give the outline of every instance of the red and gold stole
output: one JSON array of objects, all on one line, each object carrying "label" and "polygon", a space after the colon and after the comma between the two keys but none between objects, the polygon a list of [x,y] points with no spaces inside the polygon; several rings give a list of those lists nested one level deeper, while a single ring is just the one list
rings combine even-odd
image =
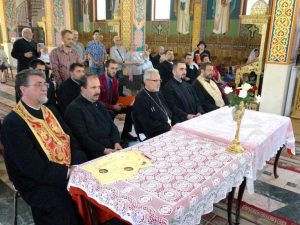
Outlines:
[{"label": "red and gold stole", "polygon": [[50,161],[68,166],[70,166],[71,161],[70,138],[63,130],[60,125],[56,118],[50,110],[46,106],[41,106],[42,111],[43,115],[43,120],[32,116],[26,109],[21,101],[20,101],[13,110],[25,121],[31,130],[38,141],[41,147]]}]

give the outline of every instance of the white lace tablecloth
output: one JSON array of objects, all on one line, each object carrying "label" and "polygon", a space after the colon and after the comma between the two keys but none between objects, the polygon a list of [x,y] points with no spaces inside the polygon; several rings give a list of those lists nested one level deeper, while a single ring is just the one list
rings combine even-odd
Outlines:
[{"label": "white lace tablecloth", "polygon": [[225,198],[227,193],[237,186],[243,181],[243,177],[249,172],[250,164],[250,153],[238,154],[232,154],[225,151],[227,145],[219,142],[210,140],[178,130],[174,130],[166,133],[126,149],[123,151],[138,150],[142,152],[151,159],[153,165],[148,168],[142,168],[139,172],[133,179],[118,181],[112,184],[103,185],[88,172],[83,169],[83,165],[90,164],[95,164],[103,158],[99,158],[77,167],[71,175],[68,186],[76,187],[82,190],[91,198],[100,204],[109,208],[126,220],[136,225],[165,225],[169,224],[176,225],[188,225],[199,224],[202,215],[213,211],[213,204]]},{"label": "white lace tablecloth", "polygon": [[[249,110],[245,110],[244,116],[242,120],[240,131],[240,141],[245,150],[251,153],[252,157],[252,172],[247,177],[247,187],[250,192],[253,192],[253,182],[256,178],[256,172],[264,167],[267,161],[271,159],[283,145],[291,149],[292,153],[295,154],[295,140],[292,126],[290,118],[282,116],[266,113]],[[180,130],[213,140],[219,141],[228,144],[234,139],[236,128],[236,123],[232,118],[232,108],[224,107],[219,109],[182,123],[176,124],[173,128],[173,130]]]}]

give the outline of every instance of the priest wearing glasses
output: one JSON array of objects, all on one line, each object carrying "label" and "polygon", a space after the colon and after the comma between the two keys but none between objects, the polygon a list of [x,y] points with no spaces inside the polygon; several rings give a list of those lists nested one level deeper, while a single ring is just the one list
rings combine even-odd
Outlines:
[{"label": "priest wearing glasses", "polygon": [[158,135],[168,131],[171,129],[171,125],[172,113],[168,108],[165,100],[163,96],[160,92],[161,80],[158,70],[154,69],[147,69],[144,74],[144,81],[145,87],[137,94],[135,102],[133,106],[133,115],[135,123],[138,123],[141,129],[145,135],[147,139],[151,138]]}]

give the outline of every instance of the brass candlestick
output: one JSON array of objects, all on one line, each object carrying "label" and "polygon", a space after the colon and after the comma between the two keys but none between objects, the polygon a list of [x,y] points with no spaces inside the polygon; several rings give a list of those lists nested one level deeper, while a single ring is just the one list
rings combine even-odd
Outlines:
[{"label": "brass candlestick", "polygon": [[239,139],[239,135],[241,122],[244,114],[245,108],[244,103],[242,100],[237,108],[233,113],[233,120],[237,122],[237,127],[234,140],[232,142],[227,148],[227,151],[234,153],[242,153],[244,152],[244,148],[241,145]]}]

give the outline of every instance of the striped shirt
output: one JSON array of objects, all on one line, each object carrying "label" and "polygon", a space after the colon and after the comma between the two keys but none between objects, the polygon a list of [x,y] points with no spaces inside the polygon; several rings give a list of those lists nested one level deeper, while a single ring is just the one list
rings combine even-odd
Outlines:
[{"label": "striped shirt", "polygon": [[79,62],[79,56],[76,50],[71,48],[70,48],[68,52],[64,47],[64,45],[61,46],[51,51],[50,57],[50,61],[52,66],[52,73],[57,84],[60,84],[68,78],[70,77],[70,74],[69,69],[70,65],[74,63]]},{"label": "striped shirt", "polygon": [[106,50],[104,44],[100,42],[97,43],[97,42],[93,40],[94,41],[89,41],[86,48],[86,54],[87,54],[91,55],[94,60],[90,59],[89,62],[89,67],[97,68],[101,66],[95,64],[94,61],[99,62],[104,62],[105,60],[104,56],[105,58]]}]

